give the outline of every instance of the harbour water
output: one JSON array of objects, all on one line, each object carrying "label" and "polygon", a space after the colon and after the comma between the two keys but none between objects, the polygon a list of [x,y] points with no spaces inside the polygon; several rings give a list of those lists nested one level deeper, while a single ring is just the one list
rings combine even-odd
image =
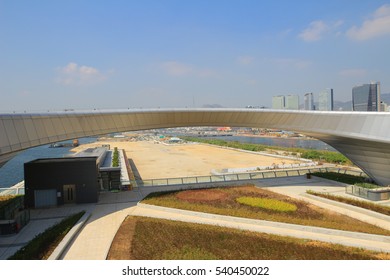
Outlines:
[{"label": "harbour water", "polygon": [[[0,168],[0,188],[5,188],[10,187],[23,180],[24,174],[24,163],[40,158],[59,158],[67,156],[71,154],[72,147],[67,147],[49,148],[50,144],[36,147],[23,151],[17,155],[11,160],[4,165],[4,166]],[[79,139],[79,143],[83,144],[95,142],[98,139],[94,138],[83,138]],[[73,143],[68,141],[66,142],[60,142],[63,143]]]}]

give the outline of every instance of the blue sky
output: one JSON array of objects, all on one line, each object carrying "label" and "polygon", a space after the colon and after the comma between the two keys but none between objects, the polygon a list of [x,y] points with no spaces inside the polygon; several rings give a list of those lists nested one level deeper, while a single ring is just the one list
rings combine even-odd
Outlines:
[{"label": "blue sky", "polygon": [[205,104],[219,104],[225,107],[243,107],[247,105],[271,106],[272,95],[302,94],[313,91],[315,99],[324,88],[334,88],[335,100],[346,101],[351,99],[351,90],[354,85],[380,80],[383,94],[390,92],[390,2],[373,0],[359,1],[334,0],[322,1],[288,1],[234,0],[158,1],[147,0],[131,1],[44,1],[0,0],[0,112],[106,108],[201,107]]}]

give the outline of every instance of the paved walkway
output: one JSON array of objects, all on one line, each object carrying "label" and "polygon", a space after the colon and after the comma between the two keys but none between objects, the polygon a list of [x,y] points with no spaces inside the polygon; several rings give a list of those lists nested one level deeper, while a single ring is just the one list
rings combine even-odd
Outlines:
[{"label": "paved walkway", "polygon": [[64,218],[70,215],[77,213],[81,211],[93,212],[95,204],[85,204],[83,205],[71,205],[62,206],[57,208],[43,209],[34,209],[30,210],[31,220],[18,234],[0,237],[0,260],[6,259],[14,254],[18,250],[25,245],[38,234],[44,231],[48,228],[59,222]]},{"label": "paved walkway", "polygon": [[141,199],[139,192],[135,191],[127,191],[129,192],[111,193],[102,193],[99,201],[86,224],[69,248],[63,255],[63,259],[70,260],[102,260],[106,259],[108,253],[113,239],[116,233],[126,216],[131,215],[137,203]]},{"label": "paved walkway", "polygon": [[[32,221],[17,235],[0,238],[0,259],[5,259],[40,232],[69,214],[84,210],[92,214],[80,233],[75,238],[73,242],[63,255],[63,259],[82,260],[105,260],[116,232],[124,219],[128,215],[156,216],[163,218],[179,220],[184,219],[190,222],[201,222],[251,230],[308,238],[318,240],[368,248],[376,250],[380,248],[384,251],[390,252],[389,246],[390,242],[389,237],[380,237],[363,234],[353,233],[345,235],[344,232],[321,229],[314,233],[310,227],[308,232],[303,226],[290,225],[260,221],[245,221],[229,217],[202,217],[198,214],[179,213],[164,209],[153,209],[136,206],[138,201],[151,192],[168,189],[182,189],[182,186],[143,188],[142,191],[132,191],[116,193],[102,193],[97,204],[92,204],[68,206],[44,210],[32,210]],[[369,222],[378,224],[385,228],[390,229],[390,221],[382,217],[369,215],[353,209],[337,206],[305,196],[306,189],[310,189],[344,195],[344,187],[336,183],[315,179],[308,180],[303,177],[291,177],[262,180],[255,183],[262,187],[268,188],[280,193],[303,199],[328,209],[349,215],[354,215],[361,219],[365,219]]]}]

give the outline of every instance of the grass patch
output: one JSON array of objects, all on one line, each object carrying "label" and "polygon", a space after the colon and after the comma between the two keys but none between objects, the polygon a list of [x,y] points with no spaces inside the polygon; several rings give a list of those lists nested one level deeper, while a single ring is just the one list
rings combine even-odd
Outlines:
[{"label": "grass patch", "polygon": [[184,140],[187,141],[203,143],[215,145],[219,146],[228,147],[245,150],[254,151],[265,151],[268,147],[265,145],[248,143],[244,143],[236,141],[226,141],[218,139],[209,139],[193,137],[189,137],[185,136],[187,137],[180,137]]},{"label": "grass patch", "polygon": [[307,193],[313,195],[340,202],[367,209],[376,212],[390,216],[390,207],[373,203],[371,202],[355,199],[333,195],[325,193],[316,192],[314,191],[308,190]]},{"label": "grass patch", "polygon": [[[155,194],[146,197],[142,202],[144,203],[167,207],[209,213],[223,215],[288,223],[311,226],[315,226],[343,230],[385,235],[390,235],[390,231],[378,227],[343,215],[331,212],[315,206],[303,201],[295,199],[263,189],[254,187],[253,185],[247,185],[238,187],[225,187],[202,190],[198,199],[193,199],[198,190],[188,190],[184,191]],[[254,207],[242,204],[236,201],[240,197],[250,197],[266,199],[271,199],[295,205],[297,207],[296,211],[290,212],[280,212],[258,207]],[[212,194],[222,192],[227,194],[220,199],[214,200],[202,199],[208,191]]]},{"label": "grass patch", "polygon": [[309,159],[317,161],[322,161],[330,163],[342,164],[347,165],[353,165],[351,161],[339,152],[328,151],[309,149],[298,148],[294,148],[275,146],[271,146],[259,144],[244,143],[236,141],[226,141],[218,139],[209,139],[194,137],[189,137],[180,137],[184,140],[194,142],[205,143],[219,146],[228,147],[245,150],[254,151],[270,151],[274,150],[283,151],[290,153],[290,155],[300,155],[301,158]]},{"label": "grass patch", "polygon": [[261,198],[255,197],[240,197],[236,199],[236,201],[242,204],[266,209],[281,212],[293,212],[297,210],[297,209],[296,205],[274,199]]},{"label": "grass patch", "polygon": [[198,247],[195,245],[187,244],[185,245],[184,245],[179,248],[173,248],[169,250],[167,250],[161,255],[161,259],[178,260],[212,260],[221,259],[216,255],[206,249]]},{"label": "grass patch", "polygon": [[61,241],[70,230],[76,223],[84,214],[85,212],[83,211],[65,218],[60,222],[54,225],[43,232],[39,234],[26,245],[19,250],[12,256],[7,259],[14,260],[38,260],[47,259]]},{"label": "grass patch", "polygon": [[[116,259],[129,260],[133,259],[146,260],[162,259],[167,260],[201,260],[206,259],[223,260],[342,260],[379,259],[390,259],[390,255],[366,250],[321,242],[239,230],[209,225],[196,224],[150,218],[129,216],[123,222],[114,239],[112,248],[118,245],[126,248],[113,258],[111,248],[108,259]],[[131,224],[132,231],[128,231]]]},{"label": "grass patch", "polygon": [[345,156],[338,152],[329,151],[315,150],[304,150],[301,154],[301,158],[309,159],[317,161],[324,161],[328,163],[340,164],[347,165],[352,165],[352,162],[347,158]]}]

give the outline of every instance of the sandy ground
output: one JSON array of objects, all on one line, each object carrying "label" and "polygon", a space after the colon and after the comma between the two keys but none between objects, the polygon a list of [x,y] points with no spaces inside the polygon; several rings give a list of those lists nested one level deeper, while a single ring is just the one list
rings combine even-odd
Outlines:
[{"label": "sandy ground", "polygon": [[271,166],[274,162],[275,164],[290,163],[297,163],[297,161],[247,153],[238,151],[201,144],[181,144],[169,145],[160,143],[158,144],[152,141],[140,141],[136,142],[120,141],[100,141],[98,142],[79,146],[73,151],[80,151],[89,147],[100,146],[104,144],[109,144],[112,148],[117,147],[125,150],[128,158],[133,160],[143,180],[161,178],[172,178],[210,175],[212,170],[219,170],[227,168],[247,168],[259,166]]}]

